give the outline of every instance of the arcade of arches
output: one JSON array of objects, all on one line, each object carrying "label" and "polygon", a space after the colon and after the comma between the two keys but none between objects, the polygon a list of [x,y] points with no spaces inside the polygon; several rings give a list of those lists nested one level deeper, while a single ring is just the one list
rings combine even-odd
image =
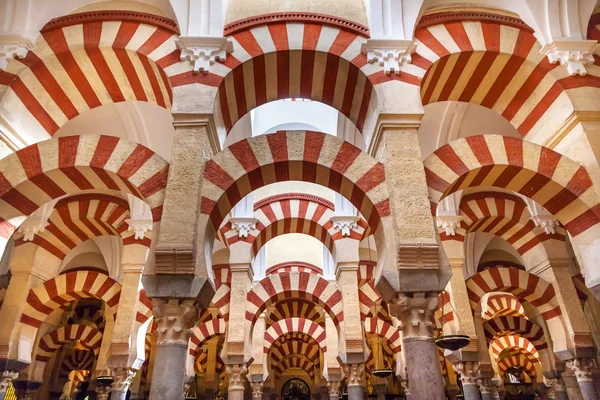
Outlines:
[{"label": "arcade of arches", "polygon": [[600,76],[600,1],[593,0],[0,0],[0,399],[278,400],[385,400],[600,399]]}]

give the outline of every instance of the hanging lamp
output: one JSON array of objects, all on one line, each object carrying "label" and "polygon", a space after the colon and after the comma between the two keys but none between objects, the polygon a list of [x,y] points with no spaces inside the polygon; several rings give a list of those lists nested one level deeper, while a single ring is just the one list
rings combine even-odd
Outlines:
[{"label": "hanging lamp", "polygon": [[[448,350],[456,351],[467,346],[470,342],[469,336],[460,334],[460,332],[455,335],[444,335],[444,300],[442,297],[441,318],[441,331],[439,336],[435,339],[435,343],[437,347]],[[450,301],[448,301],[454,313],[456,313]]]},{"label": "hanging lamp", "polygon": [[100,374],[95,380],[96,385],[100,386],[101,387],[110,387],[112,384],[114,380],[113,376],[106,374],[106,364]]},{"label": "hanging lamp", "polygon": [[379,352],[379,359],[382,363],[381,367],[380,369],[378,365],[376,365],[380,363],[376,362],[375,369],[371,371],[373,375],[379,378],[386,378],[392,374],[393,370],[386,365],[385,360],[383,356],[383,351],[381,342],[381,338],[379,334],[377,317],[378,315],[378,310],[377,305],[375,309],[375,314],[376,330],[378,341],[378,347],[377,351]]}]

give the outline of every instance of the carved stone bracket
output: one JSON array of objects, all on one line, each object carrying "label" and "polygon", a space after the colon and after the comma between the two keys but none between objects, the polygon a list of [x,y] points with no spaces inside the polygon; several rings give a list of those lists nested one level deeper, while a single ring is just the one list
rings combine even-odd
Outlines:
[{"label": "carved stone bracket", "polygon": [[327,384],[327,386],[329,393],[330,396],[339,396],[340,394],[341,381],[328,381]]},{"label": "carved stone bracket", "polygon": [[445,230],[446,235],[451,236],[455,236],[455,229],[460,227],[460,223],[464,217],[455,215],[440,215],[436,217],[436,224],[437,228]]},{"label": "carved stone bracket", "polygon": [[347,386],[363,386],[364,382],[363,381],[363,373],[365,369],[365,363],[360,363],[358,364],[346,364],[342,365],[343,370],[347,380]]},{"label": "carved stone bracket", "polygon": [[244,364],[226,364],[226,372],[229,378],[229,384],[228,391],[236,390],[240,391],[238,390],[244,391],[244,378],[248,372],[248,367]]},{"label": "carved stone bracket", "polygon": [[461,376],[461,380],[463,385],[477,385],[479,384],[478,380],[479,364],[478,362],[467,362],[459,361],[453,365],[455,371],[460,372]]},{"label": "carved stone bracket", "polygon": [[125,220],[128,225],[128,230],[135,233],[134,237],[136,240],[140,240],[144,238],[147,231],[152,231],[153,227],[153,221],[146,219],[132,219],[134,218]]},{"label": "carved stone bracket", "polygon": [[438,300],[437,294],[433,293],[415,293],[411,295],[399,294],[390,306],[390,310],[393,316],[397,317],[399,321],[399,328],[403,330],[404,338],[419,336],[432,336],[433,328],[432,316],[437,306]]},{"label": "carved stone bracket", "polygon": [[585,64],[594,64],[594,52],[598,46],[597,40],[566,40],[564,41],[554,41],[543,46],[540,50],[542,54],[546,55],[551,63],[559,63],[567,68],[568,73],[572,76],[577,75],[586,75],[587,71]]},{"label": "carved stone bracket", "polygon": [[359,217],[352,215],[347,216],[341,215],[334,215],[331,219],[334,229],[341,231],[343,237],[347,237],[351,235],[352,230],[358,228],[358,223]]},{"label": "carved stone bracket", "polygon": [[542,227],[547,234],[555,234],[555,227],[559,226],[559,223],[553,215],[547,214],[548,215],[541,214],[537,214],[539,215],[532,216],[531,219],[537,227]]},{"label": "carved stone bracket", "polygon": [[186,246],[170,246],[162,248],[158,245],[155,251],[155,270],[157,274],[194,274],[195,258],[194,250],[190,247]]},{"label": "carved stone bracket", "polygon": [[571,370],[572,370],[578,382],[589,382],[593,381],[592,370],[594,367],[594,360],[587,358],[576,358],[578,359],[573,359],[566,362],[566,367]]},{"label": "carved stone bracket", "polygon": [[238,238],[247,238],[250,231],[256,228],[257,219],[253,217],[231,217],[230,221],[232,229],[238,232]]},{"label": "carved stone bracket", "polygon": [[39,216],[34,215],[27,218],[18,228],[18,232],[23,234],[23,242],[32,241],[35,235],[41,232],[44,232],[46,227],[49,225],[46,218]]},{"label": "carved stone bracket", "polygon": [[195,325],[199,312],[193,300],[167,299],[159,298],[152,300],[153,304],[153,314],[156,319],[158,336],[157,339],[157,344],[174,344],[187,346],[192,333],[192,329]]},{"label": "carved stone bracket", "polygon": [[438,246],[433,244],[430,245],[426,244],[419,244],[415,245],[401,245],[398,247],[397,260],[398,269],[439,269],[439,260],[438,256],[439,250]]},{"label": "carved stone bracket", "polygon": [[112,370],[113,381],[111,385],[112,390],[120,392],[126,392],[130,386],[134,378],[137,371],[131,368],[116,368]]},{"label": "carved stone bracket", "polygon": [[23,58],[27,55],[28,51],[32,49],[35,46],[29,40],[25,40],[19,37],[13,37],[9,36],[5,38],[0,37],[0,70],[6,70],[7,67],[10,60],[16,57]]},{"label": "carved stone bracket", "polygon": [[207,75],[210,71],[210,67],[217,61],[225,62],[227,54],[233,52],[233,45],[231,41],[224,37],[207,37],[185,36],[181,36],[175,41],[181,52],[180,58],[182,61],[187,60],[193,63],[193,69],[194,73],[202,72]]},{"label": "carved stone bracket", "polygon": [[412,62],[411,56],[417,45],[411,40],[374,39],[368,39],[366,43],[362,44],[361,48],[361,52],[366,53],[368,63],[377,63],[383,67],[385,74],[393,73],[400,74],[400,68],[405,62],[408,63]]}]

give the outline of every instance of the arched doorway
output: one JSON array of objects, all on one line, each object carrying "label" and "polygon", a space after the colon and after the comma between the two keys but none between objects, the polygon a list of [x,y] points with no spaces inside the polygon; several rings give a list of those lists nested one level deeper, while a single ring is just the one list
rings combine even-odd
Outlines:
[{"label": "arched doorway", "polygon": [[296,378],[292,378],[285,383],[282,388],[281,392],[281,396],[282,400],[310,400],[310,389],[307,383],[300,379]]}]

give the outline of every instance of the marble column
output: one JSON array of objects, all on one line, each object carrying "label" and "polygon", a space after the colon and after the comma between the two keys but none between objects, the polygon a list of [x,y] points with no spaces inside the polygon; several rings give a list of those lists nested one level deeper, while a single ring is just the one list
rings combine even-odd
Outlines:
[{"label": "marble column", "polygon": [[244,400],[244,381],[245,377],[248,372],[248,367],[244,364],[228,364],[226,367],[226,372],[229,377],[228,396],[228,400]]},{"label": "marble column", "polygon": [[347,382],[348,400],[363,400],[363,377],[365,366],[362,362],[358,364],[344,364],[343,369]]},{"label": "marble column", "polygon": [[329,381],[327,382],[327,386],[329,393],[329,400],[339,400],[340,396],[340,391],[341,381]]},{"label": "marble column", "polygon": [[96,400],[108,400],[110,396],[110,390],[111,388],[107,386],[97,386],[96,389]]},{"label": "marble column", "polygon": [[593,380],[592,371],[594,364],[593,360],[588,358],[579,358],[567,361],[566,367],[573,371],[583,398],[585,400],[597,400],[599,399],[597,391]]},{"label": "marble column", "polygon": [[153,313],[156,319],[157,327],[157,336],[156,349],[150,395],[150,400],[178,399],[183,397],[188,342],[198,317],[198,311],[193,300],[189,299],[182,300],[178,299],[153,298]]},{"label": "marble column", "polygon": [[400,328],[403,332],[403,343],[402,347],[405,354],[406,366],[408,377],[408,388],[412,399],[445,400],[445,394],[444,389],[445,385],[439,364],[438,351],[433,338],[433,328],[432,315],[437,305],[438,293],[414,293],[412,294],[398,294],[390,305],[391,314],[400,320]]},{"label": "marble column", "polygon": [[374,378],[373,383],[373,389],[377,396],[377,400],[385,400],[385,396],[387,391],[387,379],[379,378]]},{"label": "marble column", "polygon": [[500,400],[500,396],[499,387],[495,384],[492,383],[491,388],[491,399],[494,400]]},{"label": "marble column", "polygon": [[478,379],[479,363],[477,362],[464,362],[460,361],[454,364],[454,370],[459,373],[460,373],[463,390],[464,398],[466,400],[482,400],[482,398],[479,387]]},{"label": "marble column", "polygon": [[112,370],[113,382],[111,386],[111,390],[110,395],[111,400],[125,400],[127,392],[134,378],[137,371],[133,369],[129,368],[116,368]]},{"label": "marble column", "polygon": [[263,386],[264,382],[262,381],[254,381],[250,383],[250,384],[252,391],[252,400],[262,400],[263,392]]}]

